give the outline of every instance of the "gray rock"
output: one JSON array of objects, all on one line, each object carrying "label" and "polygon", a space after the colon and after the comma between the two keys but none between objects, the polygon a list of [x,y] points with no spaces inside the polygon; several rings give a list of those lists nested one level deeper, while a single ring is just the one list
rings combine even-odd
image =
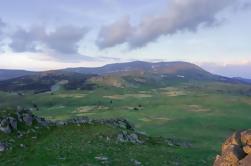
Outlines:
[{"label": "gray rock", "polygon": [[28,125],[31,126],[33,122],[33,118],[32,114],[24,113],[23,116],[23,120],[27,126]]},{"label": "gray rock", "polygon": [[5,133],[8,134],[12,132],[12,131],[9,125],[5,127],[0,127],[0,130]]},{"label": "gray rock", "polygon": [[1,126],[5,126],[9,125],[9,122],[7,118],[6,118],[2,120],[0,124]]},{"label": "gray rock", "polygon": [[17,120],[15,118],[11,117],[7,118],[9,119],[9,123],[12,129],[16,130],[17,128]]},{"label": "gray rock", "polygon": [[5,144],[0,142],[0,152],[4,152],[6,149],[6,145]]},{"label": "gray rock", "polygon": [[0,126],[0,130],[5,133],[8,134],[12,132],[9,122],[9,120],[7,119],[3,119],[1,122]]},{"label": "gray rock", "polygon": [[68,124],[68,122],[64,121],[57,121],[56,124],[56,126],[64,126]]},{"label": "gray rock", "polygon": [[27,147],[23,144],[20,144],[21,149],[22,148],[23,148]]},{"label": "gray rock", "polygon": [[128,140],[125,140],[124,136],[121,132],[119,135],[118,133],[117,140],[120,142],[126,142]]},{"label": "gray rock", "polygon": [[17,112],[16,114],[19,122],[22,122],[23,121],[22,117],[21,112]]},{"label": "gray rock", "polygon": [[140,161],[133,159],[131,159],[131,163],[132,161],[133,165],[138,166],[142,166],[142,163]]},{"label": "gray rock", "polygon": [[144,141],[140,141],[138,135],[134,133],[130,134],[129,135],[126,131],[122,131],[122,133],[119,133],[117,137],[117,140],[120,142],[130,142],[136,144],[142,144],[143,142]]}]

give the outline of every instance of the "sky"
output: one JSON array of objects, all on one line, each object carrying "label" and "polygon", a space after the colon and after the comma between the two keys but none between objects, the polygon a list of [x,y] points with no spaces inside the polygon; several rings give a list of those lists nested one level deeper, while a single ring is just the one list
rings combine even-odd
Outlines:
[{"label": "sky", "polygon": [[214,73],[232,77],[233,76],[251,78],[251,0],[130,0],[33,0],[4,0],[0,2],[0,68],[11,69],[41,70],[56,69],[70,67],[88,67],[99,66],[111,63],[124,62],[138,60],[153,62],[164,61],[188,61],[199,65],[205,69]]}]

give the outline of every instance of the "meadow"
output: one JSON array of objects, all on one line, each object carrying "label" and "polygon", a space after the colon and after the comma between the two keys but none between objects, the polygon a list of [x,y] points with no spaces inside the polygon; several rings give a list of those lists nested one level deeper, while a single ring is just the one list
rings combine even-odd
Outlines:
[{"label": "meadow", "polygon": [[[78,128],[73,126],[69,126],[63,129],[51,129],[51,131],[40,131],[45,133],[38,143],[34,143],[32,150],[28,150],[23,155],[23,162],[27,165],[33,165],[40,162],[41,165],[79,165],[85,161],[91,163],[90,165],[100,164],[95,159],[95,155],[99,154],[102,155],[106,154],[111,159],[110,163],[101,163],[104,165],[117,165],[122,162],[126,165],[130,165],[131,159],[135,157],[142,162],[142,165],[212,165],[216,155],[220,152],[220,147],[224,140],[236,130],[241,130],[250,128],[251,122],[251,106],[250,85],[221,83],[217,82],[188,82],[180,84],[173,84],[169,86],[156,88],[147,87],[133,88],[124,88],[100,87],[94,90],[77,90],[71,91],[61,90],[51,93],[46,93],[34,94],[31,92],[24,92],[24,95],[19,95],[14,93],[0,92],[0,109],[13,108],[17,106],[30,107],[35,104],[39,107],[38,111],[33,110],[35,114],[51,120],[62,120],[80,116],[85,116],[104,119],[113,118],[124,118],[130,121],[134,125],[137,130],[142,132],[156,140],[160,139],[159,143],[151,143],[144,145],[128,145],[126,146],[114,143],[108,143],[99,139],[98,135],[108,135],[112,138],[117,131],[108,127],[96,126],[89,126]],[[59,144],[64,148],[66,144],[72,147],[61,153],[69,159],[52,162],[59,154],[60,149],[55,148],[51,151],[45,148],[50,144]],[[187,147],[173,147],[166,145],[165,139],[173,139],[186,143]],[[18,151],[5,155],[14,156],[15,159],[22,158],[22,154]],[[89,140],[93,140],[94,144],[85,144]],[[32,153],[35,158],[26,158]],[[48,152],[53,155],[47,155]],[[39,154],[45,154],[40,157]]]}]

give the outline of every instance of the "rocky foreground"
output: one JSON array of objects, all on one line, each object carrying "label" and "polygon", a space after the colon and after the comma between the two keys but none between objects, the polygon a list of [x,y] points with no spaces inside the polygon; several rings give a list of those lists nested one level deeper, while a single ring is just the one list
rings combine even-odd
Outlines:
[{"label": "rocky foreground", "polygon": [[216,160],[215,158],[214,166],[251,166],[251,129],[249,129],[249,130],[237,132],[232,135],[232,136],[228,138],[222,146],[221,151],[221,155],[217,155]]},{"label": "rocky foreground", "polygon": [[[122,129],[120,134],[118,134],[117,139],[118,142],[128,142],[136,144],[143,144],[144,142],[140,140],[140,136],[143,133],[136,132],[133,126],[127,120],[123,119],[91,119],[87,117],[81,117],[67,120],[63,121],[51,121],[41,117],[34,115],[31,110],[27,109],[17,109],[16,111],[0,117],[0,132],[3,134],[9,135],[11,134],[18,138],[21,138],[31,133],[36,133],[39,129],[43,128],[58,127],[62,127],[68,125],[107,125],[116,128]],[[12,145],[13,140],[5,141],[0,140],[0,152],[4,152],[5,150],[12,149],[11,143]],[[24,145],[19,145],[22,146]]]}]

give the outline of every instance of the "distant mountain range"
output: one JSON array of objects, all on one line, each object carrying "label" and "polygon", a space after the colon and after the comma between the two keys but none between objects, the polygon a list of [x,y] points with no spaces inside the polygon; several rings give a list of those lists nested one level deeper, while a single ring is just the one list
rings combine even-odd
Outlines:
[{"label": "distant mountain range", "polygon": [[12,70],[4,69],[0,69],[0,81],[2,80],[6,80],[8,79],[20,77],[22,76],[35,74],[36,72],[29,71],[23,70]]},{"label": "distant mountain range", "polygon": [[251,79],[249,79],[238,77],[233,77],[232,79],[238,80],[242,82],[245,82],[251,84]]},{"label": "distant mountain range", "polygon": [[89,89],[95,86],[105,86],[126,87],[149,86],[164,86],[168,84],[189,81],[216,81],[232,83],[240,83],[251,84],[251,80],[240,78],[230,78],[212,74],[194,64],[186,62],[166,62],[152,63],[140,61],[133,61],[135,62],[108,64],[102,67],[86,68],[87,67],[71,68],[40,72],[27,71],[21,70],[0,70],[0,90],[10,91],[23,90],[49,91],[58,86],[63,87],[66,89]]}]

